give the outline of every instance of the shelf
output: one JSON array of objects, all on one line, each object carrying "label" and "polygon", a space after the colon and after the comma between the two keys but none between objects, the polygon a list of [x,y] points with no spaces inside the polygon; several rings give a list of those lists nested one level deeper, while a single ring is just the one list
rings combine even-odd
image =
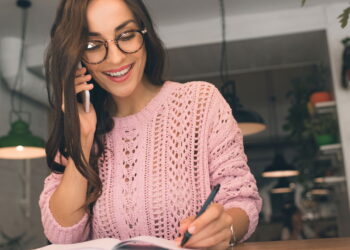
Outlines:
[{"label": "shelf", "polygon": [[336,105],[335,101],[329,101],[325,102],[320,102],[315,104],[315,109],[316,113],[320,114],[324,113],[328,113],[333,112],[335,111]]},{"label": "shelf", "polygon": [[335,144],[325,145],[324,145],[320,147],[320,151],[324,154],[329,154],[336,153],[340,151],[342,147],[340,143]]}]

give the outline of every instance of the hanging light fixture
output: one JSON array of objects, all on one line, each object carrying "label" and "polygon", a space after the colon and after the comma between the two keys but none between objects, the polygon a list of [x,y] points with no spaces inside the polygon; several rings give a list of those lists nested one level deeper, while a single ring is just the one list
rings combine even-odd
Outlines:
[{"label": "hanging light fixture", "polygon": [[[8,134],[0,138],[0,158],[5,159],[28,159],[45,157],[45,145],[44,140],[31,134],[29,127],[30,121],[30,113],[26,112],[22,110],[22,100],[19,96],[19,107],[15,108],[15,89],[21,89],[21,83],[23,79],[22,74],[22,70],[24,63],[24,48],[26,31],[27,17],[27,9],[31,6],[31,2],[28,0],[17,0],[17,6],[22,9],[22,26],[21,43],[19,63],[15,79],[14,86],[11,90],[11,104],[10,119],[11,127]],[[28,123],[24,119],[24,114],[28,114]],[[13,116],[17,117],[15,121],[13,121]]]},{"label": "hanging light fixture", "polygon": [[239,127],[244,135],[250,135],[258,133],[266,129],[266,125],[265,125],[264,121],[258,113],[247,109],[240,103],[238,98],[236,95],[236,89],[235,82],[231,80],[232,81],[226,81],[222,87],[221,86],[221,91],[224,97],[232,109],[233,114],[237,122]]},{"label": "hanging light fixture", "polygon": [[225,11],[224,0],[220,0],[220,4],[222,27],[222,40],[221,49],[220,74],[223,85],[221,89],[221,93],[227,101],[231,107],[234,116],[237,121],[238,125],[242,132],[244,136],[255,134],[261,132],[267,128],[261,116],[256,112],[250,110],[244,107],[239,101],[236,90],[235,81],[228,81],[228,72],[228,64],[226,44],[226,34]]},{"label": "hanging light fixture", "polygon": [[345,182],[346,180],[345,176],[325,176],[323,177],[318,177],[314,179],[314,182],[320,184],[324,183],[325,184],[335,184]]},{"label": "hanging light fixture", "polygon": [[268,178],[288,177],[291,177],[299,175],[299,171],[297,170],[291,165],[287,163],[282,153],[280,152],[275,152],[274,160],[273,161],[265,170],[262,175],[263,177]]},{"label": "hanging light fixture", "polygon": [[310,190],[310,194],[314,195],[315,196],[327,196],[331,193],[330,192],[329,188],[324,187],[320,186],[316,186]]},{"label": "hanging light fixture", "polygon": [[275,194],[279,194],[290,193],[294,191],[295,187],[295,183],[291,183],[287,178],[279,178],[279,180],[277,184],[271,189],[271,193]]},{"label": "hanging light fixture", "polygon": [[[273,142],[275,154],[273,162],[268,166],[262,174],[263,177],[267,178],[290,177],[299,175],[299,171],[295,169],[292,165],[288,164],[284,157],[283,153],[281,149],[278,145],[279,138],[278,135],[278,126],[276,106],[276,98],[274,95],[274,85],[270,76],[269,71],[266,75],[266,85],[267,83],[266,89],[269,89],[271,93],[270,102],[270,111],[269,111],[271,123],[273,127],[270,131],[270,137]],[[274,131],[274,136],[272,136],[272,131]]]}]

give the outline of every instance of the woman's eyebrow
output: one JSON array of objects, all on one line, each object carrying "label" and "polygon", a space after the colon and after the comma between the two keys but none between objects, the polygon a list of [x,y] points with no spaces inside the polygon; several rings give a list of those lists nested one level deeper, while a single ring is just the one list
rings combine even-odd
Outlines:
[{"label": "woman's eyebrow", "polygon": [[[115,32],[120,30],[122,29],[130,23],[132,23],[132,22],[136,24],[136,21],[134,20],[128,20],[124,22],[118,26],[114,29]],[[88,36],[101,36],[101,34],[97,32],[88,32]]]}]

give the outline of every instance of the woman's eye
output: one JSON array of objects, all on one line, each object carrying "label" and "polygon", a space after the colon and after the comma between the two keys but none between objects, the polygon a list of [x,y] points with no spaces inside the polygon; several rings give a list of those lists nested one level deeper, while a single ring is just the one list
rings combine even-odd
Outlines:
[{"label": "woman's eye", "polygon": [[127,41],[133,39],[135,36],[134,32],[130,32],[122,34],[122,36],[120,38],[121,41]]}]

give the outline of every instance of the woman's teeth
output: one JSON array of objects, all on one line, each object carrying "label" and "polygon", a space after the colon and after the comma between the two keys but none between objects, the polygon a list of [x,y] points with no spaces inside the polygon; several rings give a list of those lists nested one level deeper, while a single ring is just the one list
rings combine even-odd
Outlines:
[{"label": "woman's teeth", "polygon": [[129,72],[131,68],[131,64],[129,67],[123,70],[116,72],[105,72],[105,74],[106,74],[113,77],[119,77],[123,76]]}]

